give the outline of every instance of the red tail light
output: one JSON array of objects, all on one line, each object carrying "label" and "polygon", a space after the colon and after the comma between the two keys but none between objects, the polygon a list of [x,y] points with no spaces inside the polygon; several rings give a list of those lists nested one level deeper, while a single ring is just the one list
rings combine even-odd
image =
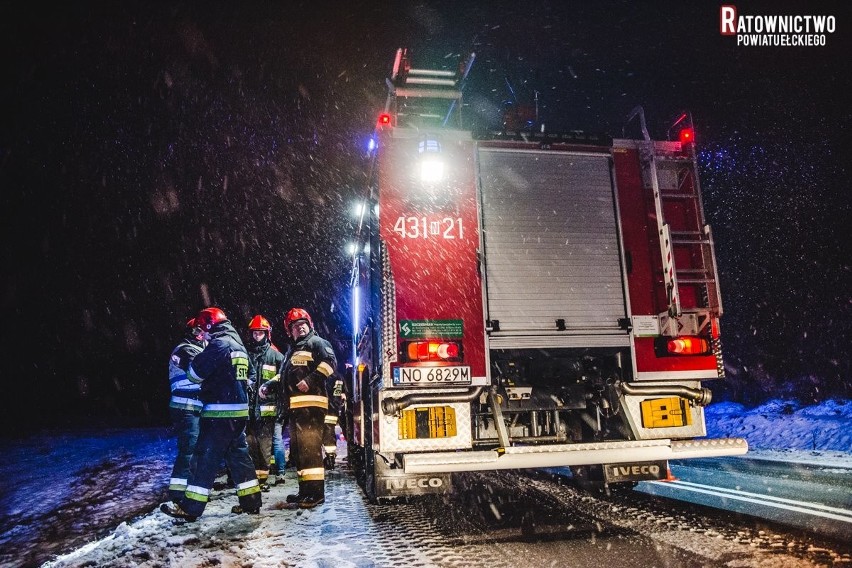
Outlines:
[{"label": "red tail light", "polygon": [[417,341],[403,344],[403,351],[408,361],[459,361],[461,352],[460,344],[455,342],[429,341]]},{"label": "red tail light", "polygon": [[702,338],[689,336],[684,336],[669,340],[667,343],[667,349],[668,353],[678,355],[700,355],[710,353],[709,344],[707,340]]},{"label": "red tail light", "polygon": [[383,126],[386,125],[390,125],[391,123],[391,115],[387,113],[383,113],[379,115],[378,120],[378,124]]},{"label": "red tail light", "polygon": [[685,128],[680,131],[680,142],[683,144],[691,143],[694,142],[694,130],[691,128]]}]

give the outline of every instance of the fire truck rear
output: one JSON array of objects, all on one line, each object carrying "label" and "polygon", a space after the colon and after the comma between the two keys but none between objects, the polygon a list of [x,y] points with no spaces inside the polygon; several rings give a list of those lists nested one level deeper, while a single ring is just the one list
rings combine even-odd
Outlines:
[{"label": "fire truck rear", "polygon": [[719,320],[722,312],[712,234],[704,219],[691,124],[685,119],[679,141],[651,141],[640,108],[631,113],[643,135],[636,139],[515,129],[510,120],[500,131],[475,134],[462,128],[462,89],[474,57],[455,69],[413,68],[405,49],[396,52],[386,107],[380,115],[372,145],[370,184],[362,204],[351,277],[354,369],[348,391],[350,460],[370,500],[449,490],[452,472],[568,466],[583,483],[604,485],[665,477],[668,460],[742,454],[748,449],[743,439],[707,439],[703,409],[712,397],[702,381],[723,378]]}]

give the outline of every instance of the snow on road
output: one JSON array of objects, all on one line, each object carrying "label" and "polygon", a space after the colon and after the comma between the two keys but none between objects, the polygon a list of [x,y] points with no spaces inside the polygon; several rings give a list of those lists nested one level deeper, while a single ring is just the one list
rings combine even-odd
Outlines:
[{"label": "snow on road", "polygon": [[[279,510],[274,506],[297,487],[295,478],[265,494],[260,516],[234,516],[229,512],[236,499],[231,490],[216,492],[204,516],[197,523],[178,526],[155,508],[164,498],[175,445],[165,428],[134,430],[43,434],[26,439],[0,442],[0,450],[12,458],[0,466],[0,566],[16,567],[37,566],[54,557],[50,566],[258,566],[465,566],[463,553],[446,543],[453,538],[435,530],[441,519],[417,517],[418,509],[396,508],[392,527],[384,508],[367,505],[349,473],[341,471],[330,474],[326,504],[312,511]],[[709,436],[742,436],[749,440],[752,457],[764,456],[832,465],[852,462],[850,438],[852,403],[830,401],[817,407],[800,407],[794,403],[774,401],[753,409],[730,403],[711,405],[707,411]],[[477,559],[490,566],[518,565],[519,559],[497,546],[476,546]],[[428,534],[425,541],[416,544],[410,536]]]},{"label": "snow on road", "polygon": [[371,534],[376,529],[369,523],[352,523],[352,519],[369,519],[362,496],[355,491],[352,483],[344,483],[342,471],[329,475],[326,504],[313,510],[283,510],[278,508],[288,492],[294,492],[297,486],[294,474],[289,471],[286,485],[274,487],[263,495],[264,503],[260,515],[233,515],[230,510],[237,500],[232,490],[215,491],[204,515],[195,523],[175,524],[172,519],[157,511],[131,523],[122,523],[113,535],[90,549],[82,549],[47,564],[52,567],[104,566],[129,567],[179,566],[183,567],[218,566],[252,566],[256,568],[288,566],[325,566],[332,567],[393,565],[393,553]]}]

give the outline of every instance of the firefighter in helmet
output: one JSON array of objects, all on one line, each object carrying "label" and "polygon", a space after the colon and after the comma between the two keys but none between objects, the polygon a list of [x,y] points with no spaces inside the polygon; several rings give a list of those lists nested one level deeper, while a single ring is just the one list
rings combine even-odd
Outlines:
[{"label": "firefighter in helmet", "polygon": [[270,465],[278,465],[279,456],[273,456],[273,447],[277,410],[277,394],[274,389],[264,390],[263,395],[260,394],[260,386],[269,381],[278,379],[278,371],[285,357],[271,341],[271,326],[268,320],[260,315],[255,315],[248,324],[249,336],[246,342],[249,354],[249,361],[256,374],[256,381],[249,389],[249,404],[250,414],[247,429],[247,441],[250,455],[254,463],[256,474],[262,490],[268,491],[268,484],[275,484],[274,474],[270,479]]},{"label": "firefighter in helmet", "polygon": [[289,406],[291,445],[298,457],[297,470],[299,485],[298,493],[287,496],[286,501],[290,508],[312,508],[324,502],[324,490],[325,470],[323,464],[322,443],[328,400],[325,381],[333,374],[336,364],[336,358],[330,343],[316,334],[310,315],[303,308],[293,308],[285,315],[284,326],[292,341],[280,374],[283,385],[283,404]]},{"label": "firefighter in helmet", "polygon": [[172,501],[177,502],[184,494],[190,474],[195,464],[193,454],[199,432],[199,422],[203,405],[199,398],[200,386],[188,379],[187,374],[191,361],[203,350],[204,344],[201,329],[196,324],[196,319],[192,318],[186,322],[184,336],[171,353],[169,364],[169,377],[171,396],[169,406],[169,413],[177,440],[177,456],[174,462],[168,490]]},{"label": "firefighter in helmet", "polygon": [[248,355],[241,339],[223,311],[215,306],[201,310],[196,318],[196,323],[201,329],[207,345],[190,363],[187,375],[190,381],[200,385],[200,399],[203,404],[200,422],[200,431],[195,450],[196,466],[189,478],[186,490],[177,503],[163,503],[160,508],[167,515],[187,521],[195,521],[204,511],[220,464],[224,459],[237,490],[239,505],[232,507],[232,513],[258,513],[261,506],[261,492],[246,443],[245,428],[249,413],[247,392],[247,384],[251,378]]}]

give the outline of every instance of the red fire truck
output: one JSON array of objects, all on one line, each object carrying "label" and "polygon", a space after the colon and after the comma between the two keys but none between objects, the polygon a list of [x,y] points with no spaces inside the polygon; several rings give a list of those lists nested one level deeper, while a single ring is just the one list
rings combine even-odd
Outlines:
[{"label": "red fire truck", "polygon": [[707,439],[703,409],[712,397],[702,381],[723,378],[719,320],[722,312],[712,234],[704,219],[691,123],[684,119],[679,141],[651,141],[639,106],[629,119],[643,135],[638,139],[615,139],[578,132],[552,133],[509,119],[499,131],[476,133],[462,129],[462,88],[474,57],[456,69],[413,68],[407,50],[398,50],[388,82],[389,95],[372,141],[370,184],[361,207],[351,277],[354,370],[348,386],[349,457],[370,500],[449,490],[453,472],[568,466],[581,482],[605,485],[666,477],[667,460],[744,454],[748,445],[743,439]]}]

